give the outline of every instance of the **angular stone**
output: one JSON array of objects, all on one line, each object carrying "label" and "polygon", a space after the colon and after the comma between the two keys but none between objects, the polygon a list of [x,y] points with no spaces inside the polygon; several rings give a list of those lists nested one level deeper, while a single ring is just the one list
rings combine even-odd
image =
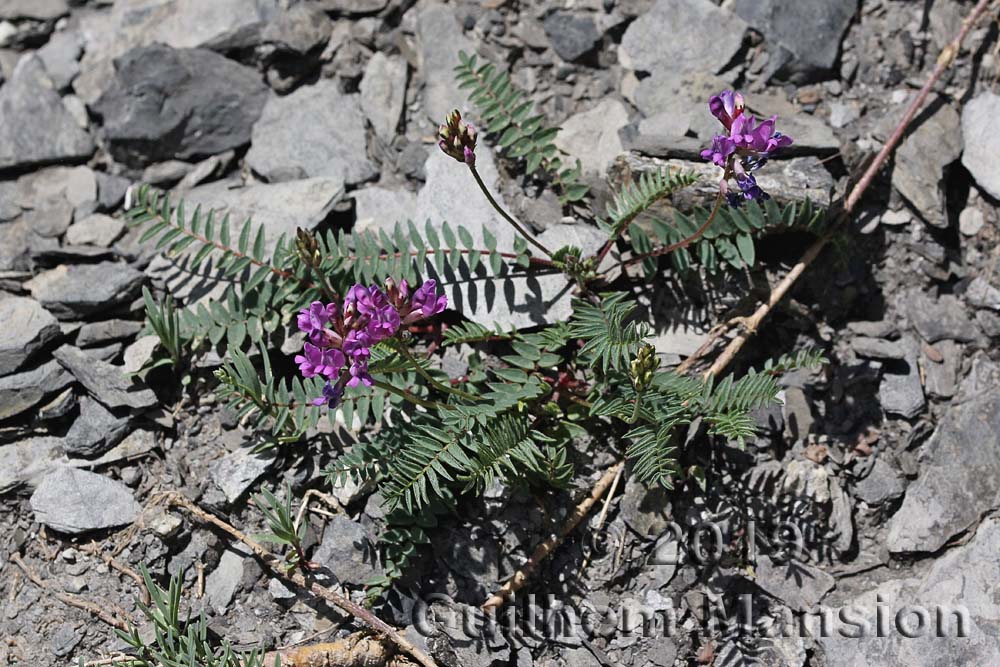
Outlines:
[{"label": "angular stone", "polygon": [[156,335],[147,335],[139,338],[125,349],[123,357],[123,368],[126,373],[137,373],[152,359],[154,351],[160,344],[160,338]]},{"label": "angular stone", "polygon": [[[741,48],[747,25],[741,18],[704,0],[657,0],[651,9],[634,21],[625,32],[619,50],[619,57],[623,65],[630,69],[648,72],[669,68],[685,71],[707,70],[717,72],[725,68]],[[670,26],[670,37],[665,39],[664,26]]]},{"label": "angular stone", "polygon": [[973,342],[977,336],[977,330],[961,301],[953,295],[946,294],[935,299],[930,295],[919,290],[912,290],[906,294],[907,315],[919,333],[927,342],[932,343],[945,339],[950,339],[965,342]]},{"label": "angular stone", "polygon": [[230,503],[235,502],[252,486],[255,481],[271,468],[275,460],[273,453],[254,453],[248,448],[240,448],[223,456],[210,466],[210,476],[216,484],[223,492]]},{"label": "angular stone", "polygon": [[834,586],[835,582],[833,577],[819,568],[799,562],[776,563],[768,556],[764,555],[757,561],[755,584],[768,594],[795,610],[804,611],[813,609]]},{"label": "angular stone", "polygon": [[45,398],[63,390],[72,382],[72,377],[53,359],[37,368],[0,378],[0,421],[18,415],[35,406]]},{"label": "angular stone", "polygon": [[36,301],[28,298],[12,296],[0,300],[0,322],[5,323],[0,332],[0,376],[6,375],[19,368],[38,351],[61,334],[61,330],[56,319]]},{"label": "angular stone", "polygon": [[30,56],[20,60],[10,80],[0,87],[0,108],[3,118],[0,128],[0,169],[19,168],[59,161],[83,160],[94,152],[94,143],[87,131],[81,128],[63,103],[48,77],[38,57]]},{"label": "angular stone", "polygon": [[142,282],[142,274],[129,266],[118,262],[103,262],[98,264],[76,265],[62,265],[40,274],[25,284],[34,298],[59,319],[73,319],[92,314],[130,301],[138,292]]},{"label": "angular stone", "polygon": [[59,31],[52,34],[49,40],[37,53],[56,89],[61,90],[67,89],[80,71],[78,61],[82,52],[82,47],[79,36],[75,31]]},{"label": "angular stone", "polygon": [[401,57],[389,57],[381,52],[376,52],[368,62],[360,86],[360,102],[365,117],[372,126],[376,135],[385,142],[390,142],[397,136],[399,123],[402,115],[406,96],[407,62]]},{"label": "angular stone", "polygon": [[94,530],[101,530],[130,524],[138,517],[141,507],[134,499],[130,490],[122,483],[92,472],[67,468],[62,468],[45,475],[29,500],[36,520],[52,529],[69,534],[79,534]]},{"label": "angular stone", "polygon": [[67,243],[93,245],[103,247],[109,247],[121,234],[125,228],[125,223],[121,220],[103,214],[95,213],[71,225],[66,233]]},{"label": "angular stone", "polygon": [[69,454],[90,457],[102,454],[115,445],[123,438],[130,424],[129,418],[115,416],[96,401],[84,395],[80,400],[80,413],[67,433],[63,445],[65,451]]},{"label": "angular stone", "polygon": [[22,484],[36,482],[40,477],[65,461],[61,451],[61,439],[53,437],[34,437],[21,440],[15,443],[0,445],[0,494],[4,494]]},{"label": "angular stone", "polygon": [[967,302],[972,305],[978,308],[985,308],[1000,311],[1000,290],[989,283],[987,279],[981,276],[977,276],[967,287],[964,295]]},{"label": "angular stone", "polygon": [[39,21],[47,21],[56,19],[69,13],[69,5],[67,0],[5,0],[0,7],[0,19],[29,19]]},{"label": "angular stone", "polygon": [[736,0],[735,12],[763,34],[772,46],[770,58],[789,61],[786,68],[794,72],[812,74],[829,70],[835,65],[844,33],[857,10],[859,4],[854,0]]},{"label": "angular stone", "polygon": [[1000,505],[1000,392],[995,388],[973,396],[966,402],[953,405],[942,419],[933,435],[924,446],[925,456],[918,479],[909,486],[902,506],[889,522],[887,544],[890,552],[935,552],[957,534],[973,525],[980,516]]},{"label": "angular stone", "polygon": [[61,236],[67,231],[73,218],[74,211],[72,206],[64,199],[41,201],[37,206],[26,212],[23,217],[24,222],[32,232],[40,236],[53,238]]},{"label": "angular stone", "polygon": [[16,197],[20,206],[25,209],[38,207],[39,203],[51,200],[64,200],[74,209],[85,207],[98,199],[96,173],[87,166],[66,167],[56,166],[35,171],[19,178],[16,185]]},{"label": "angular stone", "polygon": [[[992,517],[984,520],[969,543],[951,549],[936,559],[925,576],[890,580],[875,586],[864,586],[859,593],[830,608],[830,618],[843,619],[849,614],[859,621],[858,625],[836,622],[832,630],[816,638],[827,667],[854,667],[858,665],[878,665],[886,667],[936,667],[940,665],[1000,665],[1000,645],[996,640],[996,628],[1000,626],[1000,608],[996,596],[995,574],[1000,568],[1000,519]],[[879,633],[875,623],[880,611],[885,617],[885,629]],[[917,628],[919,614],[922,609],[927,615],[923,628]],[[914,635],[911,639],[900,632],[901,622],[905,631]]]},{"label": "angular stone", "polygon": [[881,379],[879,390],[879,398],[882,408],[886,413],[898,415],[908,419],[915,417],[923,410],[926,404],[918,364],[918,347],[912,339],[906,338],[899,342],[905,351],[903,360],[888,366]]},{"label": "angular stone", "polygon": [[355,14],[368,14],[378,12],[385,8],[390,0],[315,0],[319,7],[325,11],[340,13]]},{"label": "angular stone", "polygon": [[964,143],[964,151],[962,155],[962,163],[970,172],[978,185],[994,198],[1000,198],[1000,165],[995,158],[1000,152],[1000,137],[994,130],[995,120],[1000,112],[1000,96],[988,91],[984,91],[965,104],[961,117],[962,135]]},{"label": "angular stone", "polygon": [[556,146],[581,162],[584,172],[602,177],[614,159],[625,151],[618,131],[628,123],[628,111],[622,103],[612,98],[607,98],[589,110],[577,113],[566,120],[555,138]]},{"label": "angular stone", "polygon": [[420,73],[424,81],[423,100],[424,111],[434,126],[444,122],[445,116],[453,109],[465,110],[468,97],[466,90],[460,89],[452,68],[460,64],[458,54],[461,50],[470,55],[475,53],[475,44],[465,36],[459,23],[454,8],[441,4],[429,4],[421,9],[417,19],[417,34],[420,52]]},{"label": "angular stone", "polygon": [[311,559],[325,567],[329,568],[342,584],[358,586],[365,584],[369,579],[381,573],[381,567],[372,562],[374,551],[372,544],[372,537],[364,527],[340,514],[336,514],[325,527],[322,541]]},{"label": "angular stone", "polygon": [[271,94],[255,71],[206,49],[175,49],[162,45],[135,48],[116,60],[114,81],[94,105],[94,110],[104,118],[104,131],[108,147],[117,160],[136,167],[173,158],[186,159],[218,153],[247,144],[253,127]]},{"label": "angular stone", "polygon": [[216,568],[209,574],[205,581],[205,593],[209,606],[218,614],[224,614],[238,589],[244,573],[244,556],[232,550],[228,549],[223,552]]},{"label": "angular stone", "polygon": [[396,222],[401,223],[405,228],[407,221],[415,220],[417,198],[415,194],[406,189],[390,189],[378,186],[370,186],[352,192],[351,196],[355,199],[356,220],[354,230],[361,231],[367,229],[376,230],[381,229],[391,232]]},{"label": "angular stone", "polygon": [[542,24],[554,51],[564,60],[572,62],[577,60],[594,51],[601,39],[601,34],[593,18],[589,13],[569,11],[557,11],[548,15]]},{"label": "angular stone", "polygon": [[882,457],[877,457],[867,476],[856,484],[854,488],[854,495],[869,505],[874,506],[893,500],[903,495],[906,487],[902,477],[890,464],[884,461]]},{"label": "angular stone", "polygon": [[64,417],[74,410],[78,404],[77,398],[72,388],[68,388],[44,405],[38,409],[38,418],[44,421],[47,420],[60,419]]},{"label": "angular stone", "polygon": [[253,128],[252,145],[245,158],[253,170],[273,182],[294,180],[313,177],[328,177],[351,184],[367,180],[376,175],[376,169],[367,157],[364,122],[359,95],[343,95],[336,81],[328,79],[303,87],[284,97],[274,97],[267,103]]},{"label": "angular stone", "polygon": [[81,348],[104,344],[109,342],[132,337],[144,328],[141,322],[125,320],[108,320],[100,322],[87,323],[82,326],[77,334],[76,345]]},{"label": "angular stone", "polygon": [[897,343],[883,339],[858,336],[851,341],[851,346],[855,353],[864,358],[901,360],[905,358],[906,350]]},{"label": "angular stone", "polygon": [[110,407],[129,407],[138,409],[147,408],[157,404],[157,399],[152,390],[126,376],[122,368],[94,358],[74,346],[64,345],[54,352],[55,358],[96,398],[102,403]]},{"label": "angular stone", "polygon": [[924,119],[900,146],[894,164],[892,180],[894,186],[913,207],[916,212],[930,224],[939,228],[946,228],[948,224],[944,187],[945,167],[958,159],[962,152],[962,143],[960,129],[960,117],[953,107],[939,98],[941,104],[929,118]]},{"label": "angular stone", "polygon": [[957,388],[962,358],[962,350],[960,345],[950,340],[942,340],[935,344],[934,348],[940,356],[940,361],[930,360],[925,349],[922,358],[922,366],[925,376],[925,389],[929,395],[939,398],[949,398],[953,396]]}]

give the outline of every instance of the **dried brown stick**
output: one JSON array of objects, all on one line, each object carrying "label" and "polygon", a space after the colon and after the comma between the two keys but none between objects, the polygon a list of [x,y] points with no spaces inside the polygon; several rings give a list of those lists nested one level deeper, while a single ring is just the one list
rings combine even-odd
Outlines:
[{"label": "dried brown stick", "polygon": [[88,554],[97,556],[102,559],[109,568],[117,571],[127,576],[137,583],[140,587],[141,595],[141,600],[145,605],[149,605],[151,601],[149,592],[144,588],[144,581],[140,574],[133,569],[117,560],[112,555],[102,553],[101,548],[96,542],[89,545],[81,545],[81,550]]},{"label": "dried brown stick", "polygon": [[[847,196],[843,209],[844,214],[850,214],[903,137],[910,124],[923,105],[933,87],[955,59],[965,38],[973,26],[984,13],[993,0],[980,0],[963,22],[961,29],[953,40],[941,52],[935,68],[897,125],[890,137]],[[831,238],[825,235],[819,238],[810,246],[792,269],[772,291],[769,297],[745,322],[745,326],[729,343],[704,376],[719,375],[735,357],[777,303],[784,297],[810,264],[815,260]]]},{"label": "dried brown stick", "polygon": [[499,607],[515,593],[522,588],[527,580],[542,561],[559,546],[568,534],[572,532],[612,484],[624,466],[624,462],[619,462],[605,472],[586,498],[578,504],[558,534],[552,535],[540,544],[528,560],[509,578],[505,584],[482,605],[483,610]]},{"label": "dried brown stick", "polygon": [[119,630],[126,631],[128,627],[127,621],[110,614],[101,606],[80,596],[56,590],[44,580],[22,560],[21,556],[15,553],[10,560],[16,564],[32,582],[52,596],[65,604],[85,611],[93,615],[106,624]]},{"label": "dried brown stick", "polygon": [[249,547],[254,553],[273,573],[350,614],[377,632],[385,636],[403,652],[409,655],[424,667],[438,667],[433,659],[399,633],[397,629],[381,620],[370,611],[359,606],[349,599],[334,592],[314,581],[307,580],[300,572],[288,572],[279,564],[279,559],[267,550],[262,545],[228,523],[208,513],[176,492],[168,492],[161,498],[169,504],[180,507],[204,522],[215,526]]}]

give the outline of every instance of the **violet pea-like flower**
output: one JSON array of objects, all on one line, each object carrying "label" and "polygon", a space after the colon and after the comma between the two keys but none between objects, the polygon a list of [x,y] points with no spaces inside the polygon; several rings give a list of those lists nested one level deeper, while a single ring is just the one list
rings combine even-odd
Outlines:
[{"label": "violet pea-like flower", "polygon": [[443,295],[437,297],[436,290],[436,281],[430,278],[414,292],[410,301],[411,309],[402,322],[406,324],[430,317],[444,311],[447,306],[447,297]]},{"label": "violet pea-like flower", "polygon": [[346,361],[344,354],[340,350],[320,348],[307,342],[303,348],[303,354],[296,356],[294,360],[298,364],[301,374],[306,378],[311,378],[317,375],[328,377],[333,377],[339,374]]},{"label": "violet pea-like flower", "polygon": [[297,324],[300,331],[307,333],[310,339],[315,343],[319,343],[323,336],[323,331],[328,324],[336,317],[336,303],[323,304],[321,301],[314,301],[306,308],[301,310],[297,317]]},{"label": "violet pea-like flower", "polygon": [[343,388],[339,382],[335,384],[328,380],[324,385],[322,392],[322,396],[316,398],[311,401],[312,405],[317,406],[325,406],[332,409],[338,406],[343,396]]}]

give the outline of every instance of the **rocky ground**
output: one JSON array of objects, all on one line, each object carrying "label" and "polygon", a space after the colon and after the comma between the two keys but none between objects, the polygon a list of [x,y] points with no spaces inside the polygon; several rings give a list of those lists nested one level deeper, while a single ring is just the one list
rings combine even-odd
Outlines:
[{"label": "rocky ground", "polygon": [[[295,447],[267,457],[248,453],[249,434],[215,401],[208,356],[190,386],[131,377],[154,352],[155,340],[142,334],[142,285],[192,300],[217,288],[158,255],[122,223],[125,188],[140,180],[170,189],[192,202],[250,213],[275,236],[296,228],[375,226],[399,220],[460,220],[473,230],[496,220],[433,146],[434,129],[449,109],[466,101],[450,72],[461,48],[510,66],[514,80],[563,129],[557,143],[579,158],[600,207],[613,181],[664,162],[688,167],[716,129],[705,105],[709,93],[738,86],[758,114],[775,114],[796,143],[762,183],[780,200],[833,201],[881,146],[973,3],[934,0],[571,0],[566,2],[357,0],[5,0],[0,3],[0,248],[0,655],[6,664],[52,665],[101,658],[122,646],[106,624],[55,597],[62,590],[138,620],[136,583],[93,554],[96,544],[131,568],[145,562],[155,575],[181,574],[213,632],[240,646],[284,646],[334,637],[355,628],[345,616],[284,587],[220,534],[146,505],[158,493],[175,489],[252,533],[262,522],[247,498],[261,484],[328,489],[316,473],[332,454]],[[740,358],[739,367],[810,345],[824,348],[831,362],[822,372],[789,375],[782,408],[761,415],[763,434],[744,451],[726,445],[691,455],[709,470],[707,492],[687,485],[668,495],[624,478],[600,523],[596,512],[541,568],[526,591],[581,609],[600,609],[628,598],[659,612],[675,609],[679,626],[670,639],[624,632],[607,618],[591,634],[554,638],[522,632],[472,640],[452,631],[433,644],[441,664],[542,666],[761,664],[789,666],[1000,664],[1000,611],[995,580],[1000,558],[1000,276],[1000,160],[996,9],[976,29],[844,235],[815,263]],[[480,604],[569,510],[571,496],[532,497],[497,487],[434,530],[416,572],[376,610],[402,626],[415,597],[446,593],[456,606]],[[786,612],[876,603],[895,611],[903,605],[966,605],[971,625],[967,638],[766,637]],[[340,510],[316,515],[307,539],[311,552],[354,596],[379,566],[369,546],[382,516],[377,493],[351,487],[334,491]],[[588,234],[592,221],[521,179],[483,143],[479,163],[486,179],[537,232]],[[654,558],[680,551],[666,524],[731,526],[750,513],[764,548],[752,570],[730,553],[705,561]],[[674,301],[644,297],[661,324],[656,347],[671,362],[697,349],[708,326],[747,305],[731,299],[672,319]],[[808,241],[791,233],[764,241],[750,282],[756,295],[796,260]],[[752,599],[753,627],[712,626],[709,611],[721,604],[732,612],[745,593]],[[525,326],[538,323],[511,302],[467,313],[473,319]],[[598,449],[581,454],[574,486],[587,489],[612,458]],[[786,520],[804,528],[804,548],[791,553],[769,535]],[[43,591],[10,560],[18,553],[49,586]],[[555,308],[540,316],[548,322],[566,315]]]}]

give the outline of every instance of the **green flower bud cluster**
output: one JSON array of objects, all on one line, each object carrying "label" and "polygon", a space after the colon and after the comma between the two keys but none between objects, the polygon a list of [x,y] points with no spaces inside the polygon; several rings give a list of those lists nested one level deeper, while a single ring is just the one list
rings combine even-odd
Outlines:
[{"label": "green flower bud cluster", "polygon": [[652,383],[655,371],[659,367],[660,361],[655,352],[655,348],[651,345],[646,344],[640,348],[636,357],[631,363],[630,368],[630,376],[637,392],[644,392]]}]

